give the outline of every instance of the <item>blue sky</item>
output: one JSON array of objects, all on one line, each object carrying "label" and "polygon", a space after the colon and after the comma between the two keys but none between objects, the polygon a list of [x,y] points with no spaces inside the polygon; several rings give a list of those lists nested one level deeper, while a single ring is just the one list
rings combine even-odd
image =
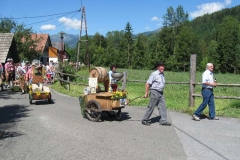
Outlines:
[{"label": "blue sky", "polygon": [[[167,8],[171,6],[175,9],[180,5],[184,8],[184,11],[189,13],[189,19],[191,20],[196,17],[200,16],[207,13],[211,13],[226,8],[230,8],[239,5],[239,0],[165,0],[93,0],[41,0],[37,1],[33,0],[0,0],[0,18],[20,18],[15,20],[20,24],[23,23],[29,28],[31,27],[36,33],[57,34],[62,31],[69,34],[80,34],[80,28],[82,12],[77,12],[83,5],[85,9],[88,35],[93,35],[97,32],[105,36],[108,31],[116,31],[124,30],[127,22],[130,22],[133,29],[133,33],[136,34],[161,28],[163,15],[167,13]],[[76,12],[69,14],[59,14],[62,13],[70,12],[75,10]],[[85,30],[83,30],[82,35],[85,35]],[[34,17],[36,18],[29,18]]]}]

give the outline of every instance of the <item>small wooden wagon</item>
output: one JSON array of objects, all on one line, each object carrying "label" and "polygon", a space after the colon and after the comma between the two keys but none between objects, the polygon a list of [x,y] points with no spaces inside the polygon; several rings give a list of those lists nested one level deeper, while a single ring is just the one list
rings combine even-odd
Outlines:
[{"label": "small wooden wagon", "polygon": [[[125,107],[128,103],[128,99],[126,98],[126,94],[125,87],[120,90],[116,91],[109,91],[109,86],[110,86],[108,73],[105,69],[101,67],[98,67],[91,70],[90,75],[91,78],[97,78],[98,82],[103,82],[104,84],[105,90],[103,91],[97,91],[93,93],[90,91],[80,96],[79,99],[81,110],[82,115],[86,117],[87,119],[91,121],[95,121],[95,122],[100,120],[102,113],[102,112],[106,112],[110,117],[113,117],[119,119],[121,118],[121,109]],[[122,73],[120,78],[118,80],[122,78],[124,78],[126,83],[126,74]],[[122,95],[120,96],[114,97],[114,95],[118,95],[116,94]],[[122,85],[126,87],[126,84]]]},{"label": "small wooden wagon", "polygon": [[84,116],[86,116],[87,119],[91,121],[99,121],[100,117],[101,119],[102,112],[106,112],[110,117],[113,117],[119,119],[121,118],[121,109],[125,107],[127,104],[128,99],[124,98],[117,100],[111,100],[112,94],[111,92],[99,92],[101,93],[97,93],[85,95],[81,95],[79,98],[80,105],[81,107],[81,111]]},{"label": "small wooden wagon", "polygon": [[40,67],[36,68],[35,66],[32,66],[33,71],[33,75],[32,84],[31,83],[28,87],[29,91],[29,100],[30,104],[33,104],[33,100],[47,100],[49,104],[53,101],[52,100],[51,92],[48,86],[44,85],[44,71],[43,67],[39,68]]}]

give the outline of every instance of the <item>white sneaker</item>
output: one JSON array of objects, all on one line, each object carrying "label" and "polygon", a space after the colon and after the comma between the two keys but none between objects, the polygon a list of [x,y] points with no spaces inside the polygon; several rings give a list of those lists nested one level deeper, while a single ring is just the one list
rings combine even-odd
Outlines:
[{"label": "white sneaker", "polygon": [[193,114],[192,116],[195,121],[200,121],[200,119],[197,115]]}]

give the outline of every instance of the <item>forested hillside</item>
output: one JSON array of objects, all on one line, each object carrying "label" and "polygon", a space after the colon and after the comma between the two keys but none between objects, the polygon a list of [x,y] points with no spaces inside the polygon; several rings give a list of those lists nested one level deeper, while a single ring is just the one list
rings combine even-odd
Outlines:
[{"label": "forested hillside", "polygon": [[[92,36],[88,36],[82,35],[80,45],[80,49],[78,49],[78,45],[74,46],[67,46],[66,48],[71,57],[70,61],[75,62],[78,60],[85,63],[85,64],[90,63],[97,66],[110,66],[110,64],[116,64],[118,68],[147,69],[152,69],[156,61],[160,60],[166,63],[166,70],[173,71],[188,71],[190,67],[190,54],[197,54],[197,70],[201,71],[205,69],[206,63],[211,62],[214,64],[216,72],[223,73],[231,73],[238,74],[240,71],[240,6],[235,7],[222,10],[211,14],[207,14],[190,21],[187,13],[182,6],[179,6],[175,9],[171,6],[167,8],[166,13],[163,17],[163,27],[154,32],[144,33],[137,35],[133,35],[133,30],[134,26],[131,26],[131,22],[126,22],[126,26],[120,31],[110,31],[104,36],[98,33]],[[0,33],[13,33],[18,45],[18,52],[22,60],[26,59],[30,60],[35,58],[39,55],[34,52],[34,42],[29,39],[34,32],[31,28],[25,28],[24,24],[19,25],[11,19],[3,18],[0,21]],[[23,43],[20,39],[30,40]],[[88,57],[90,58],[90,62],[87,61]]]},{"label": "forested hillside", "polygon": [[[108,32],[106,36],[101,35],[97,33],[92,37],[88,39],[88,52],[90,55],[90,63],[99,66],[108,66],[113,63],[117,64],[120,68],[147,69],[152,69],[156,60],[161,60],[165,62],[167,70],[176,71],[188,71],[190,63],[190,54],[197,54],[197,70],[204,70],[207,62],[211,62],[214,63],[216,72],[227,73],[239,73],[240,69],[240,6],[222,10],[211,14],[207,14],[190,21],[189,21],[187,12],[185,12],[182,6],[179,6],[175,9],[169,6],[166,13],[163,17],[164,20],[162,29],[155,33],[150,35],[140,34],[137,37],[132,34],[133,29],[130,22],[127,22],[125,29],[121,31],[114,31]],[[86,56],[86,43],[82,42],[81,45],[79,60],[83,62]],[[72,61],[76,60],[77,47],[74,49],[69,48],[69,51],[72,55]],[[82,37],[83,41],[87,37]]]}]

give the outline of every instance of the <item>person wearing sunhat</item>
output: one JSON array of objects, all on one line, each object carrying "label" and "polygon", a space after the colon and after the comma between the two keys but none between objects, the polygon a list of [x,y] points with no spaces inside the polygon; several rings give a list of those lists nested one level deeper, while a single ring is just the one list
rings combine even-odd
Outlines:
[{"label": "person wearing sunhat", "polygon": [[150,99],[148,107],[144,116],[143,115],[142,123],[143,125],[147,125],[147,126],[151,125],[151,120],[149,119],[151,116],[154,110],[155,106],[157,106],[159,111],[160,118],[159,123],[160,125],[171,126],[171,123],[167,122],[167,112],[165,100],[163,92],[165,84],[165,79],[164,74],[165,64],[162,62],[157,62],[155,66],[156,67],[156,71],[152,72],[146,83],[145,90],[145,95],[142,97],[147,98],[149,93],[150,97]]},{"label": "person wearing sunhat", "polygon": [[[7,64],[6,62],[4,67],[5,69],[5,73],[6,81],[5,81],[8,86],[7,85],[8,89],[10,87],[10,83],[9,84],[10,81],[14,81],[15,77],[15,73],[14,75],[15,71],[15,68],[13,63],[13,59],[12,58],[8,58],[7,60]],[[10,77],[11,75],[11,79],[9,79]],[[14,82],[11,82],[12,83]]]}]

